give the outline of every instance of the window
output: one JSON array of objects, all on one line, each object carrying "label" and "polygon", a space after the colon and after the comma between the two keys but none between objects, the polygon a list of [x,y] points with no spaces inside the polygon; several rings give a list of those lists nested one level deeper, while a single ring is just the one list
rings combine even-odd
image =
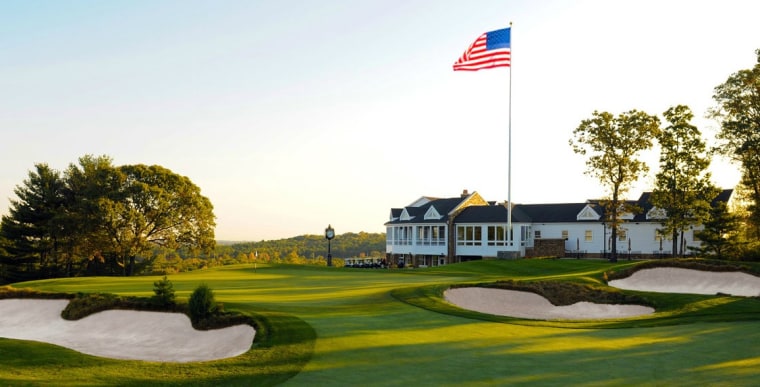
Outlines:
[{"label": "window", "polygon": [[619,230],[618,231],[618,241],[626,241],[627,239],[627,235],[626,229],[621,229]]},{"label": "window", "polygon": [[569,239],[569,234],[568,230],[562,230],[561,235],[562,235],[562,239],[566,239],[565,240]]},{"label": "window", "polygon": [[541,230],[535,230],[534,233],[534,238],[537,239],[541,239]]},{"label": "window", "polygon": [[584,239],[586,242],[592,242],[593,240],[593,235],[592,230],[585,230],[585,234]]},{"label": "window", "polygon": [[472,246],[478,246],[482,245],[482,228],[479,226],[457,226],[457,245]]},{"label": "window", "polygon": [[402,245],[412,245],[412,236],[413,230],[412,226],[402,226],[394,228],[395,244]]},{"label": "window", "polygon": [[502,246],[506,245],[506,226],[488,226],[487,231],[487,238],[489,246]]},{"label": "window", "polygon": [[417,226],[416,245],[445,245],[445,226]]}]

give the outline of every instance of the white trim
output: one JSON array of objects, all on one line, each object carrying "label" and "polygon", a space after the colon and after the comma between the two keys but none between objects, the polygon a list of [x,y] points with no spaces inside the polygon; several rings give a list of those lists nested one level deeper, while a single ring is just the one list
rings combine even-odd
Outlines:
[{"label": "white trim", "polygon": [[434,206],[431,206],[427,211],[424,216],[423,220],[438,220],[442,218],[442,217],[435,208]]},{"label": "white trim", "polygon": [[602,216],[596,212],[591,206],[592,205],[586,205],[578,214],[575,219],[579,221],[584,220],[599,220]]}]

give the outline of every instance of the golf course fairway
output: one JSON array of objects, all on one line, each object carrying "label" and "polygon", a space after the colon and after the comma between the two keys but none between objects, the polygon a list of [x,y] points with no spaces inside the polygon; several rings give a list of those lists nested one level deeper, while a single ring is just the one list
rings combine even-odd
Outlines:
[{"label": "golf course fairway", "polygon": [[[669,294],[614,290],[639,295],[652,303],[657,313],[638,318],[594,321],[539,321],[487,315],[458,308],[442,300],[443,291],[453,284],[477,284],[504,280],[527,281],[566,281],[605,288],[604,273],[635,264],[588,260],[503,260],[470,262],[434,268],[397,270],[359,269],[290,265],[240,265],[169,275],[178,299],[184,302],[199,283],[207,284],[225,309],[251,315],[259,325],[252,349],[240,356],[221,360],[175,364],[134,360],[116,360],[87,355],[50,344],[0,338],[0,385],[160,385],[411,386],[555,385],[560,386],[678,385],[749,386],[760,380],[760,298],[722,295]],[[12,284],[14,288],[73,293],[106,293],[150,297],[157,276],[137,277],[99,277],[46,280]]]}]

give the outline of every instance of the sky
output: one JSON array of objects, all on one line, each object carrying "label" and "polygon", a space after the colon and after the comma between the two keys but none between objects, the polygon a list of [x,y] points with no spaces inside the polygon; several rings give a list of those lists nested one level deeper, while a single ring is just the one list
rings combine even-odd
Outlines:
[{"label": "sky", "polygon": [[[160,165],[191,179],[215,207],[217,240],[259,241],[322,233],[329,223],[339,234],[349,232],[384,232],[391,208],[406,207],[421,196],[454,197],[466,189],[490,200],[523,203],[579,202],[604,196],[604,189],[585,173],[585,157],[574,153],[568,143],[575,128],[596,110],[618,114],[634,109],[661,116],[671,105],[689,105],[708,144],[712,146],[719,124],[706,117],[715,87],[737,71],[754,67],[760,42],[760,1],[687,1],[345,0],[297,1],[99,0],[4,0],[0,2],[0,214],[7,214],[15,190],[39,162],[61,171],[85,155],[108,155],[116,165],[137,164]],[[512,22],[512,67],[469,72],[454,72],[451,65],[481,33],[509,26]],[[716,158],[711,168],[715,185],[731,189],[739,180],[738,166]],[[642,155],[653,171],[631,189],[631,200],[652,189],[658,154],[656,149]],[[509,127],[512,133],[511,191],[508,182]]]}]

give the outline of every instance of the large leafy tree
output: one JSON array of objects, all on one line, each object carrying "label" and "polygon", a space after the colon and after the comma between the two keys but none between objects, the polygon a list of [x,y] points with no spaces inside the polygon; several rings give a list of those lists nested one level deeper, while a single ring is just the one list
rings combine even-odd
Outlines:
[{"label": "large leafy tree", "polygon": [[605,213],[605,220],[611,229],[611,261],[617,261],[617,236],[622,220],[620,214],[636,211],[623,198],[635,181],[648,171],[648,167],[639,157],[640,152],[651,148],[653,139],[659,132],[659,119],[640,111],[632,110],[614,117],[611,113],[594,111],[591,118],[583,120],[573,133],[573,138],[569,141],[575,153],[588,156],[586,174],[598,179],[607,192],[609,198],[603,202]]},{"label": "large leafy tree", "polygon": [[77,235],[77,243],[74,249],[82,262],[83,270],[93,274],[115,274],[116,259],[111,248],[112,242],[103,225],[104,219],[104,209],[113,205],[112,201],[115,197],[114,192],[118,192],[123,180],[119,174],[110,157],[86,155],[80,158],[78,165],[71,163],[65,173],[64,177],[66,184],[65,194],[69,210],[65,220],[72,233]]},{"label": "large leafy tree", "polygon": [[720,122],[721,129],[717,136],[720,142],[717,150],[741,166],[742,176],[741,183],[746,186],[749,194],[749,221],[752,226],[752,233],[755,238],[760,237],[760,49],[756,50],[757,62],[752,69],[741,70],[733,74],[722,84],[715,88],[713,98],[718,105],[711,111],[712,116]]},{"label": "large leafy tree", "polygon": [[663,115],[669,125],[663,128],[656,137],[661,147],[660,160],[660,171],[656,174],[655,187],[650,199],[651,204],[666,211],[667,217],[663,221],[662,236],[670,236],[672,243],[672,253],[674,257],[682,254],[683,238],[684,230],[693,225],[700,224],[709,216],[710,202],[720,191],[710,182],[710,174],[707,170],[711,161],[706,149],[706,145],[698,128],[690,123],[694,116],[687,106],[679,105],[666,110]]},{"label": "large leafy tree", "polygon": [[161,166],[129,165],[118,168],[119,174],[123,177],[121,185],[115,195],[115,199],[103,203],[103,227],[111,239],[113,249],[122,262],[127,265],[127,275],[132,273],[137,255],[148,251],[155,245],[176,249],[182,247],[210,250],[214,247],[214,230],[215,224],[212,205],[208,198],[201,195],[200,189],[186,177],[178,175]]},{"label": "large leafy tree", "polygon": [[89,224],[81,231],[88,237],[86,242],[90,257],[101,262],[113,261],[125,275],[133,274],[137,257],[145,254],[157,245],[175,249],[180,247],[210,249],[214,246],[214,220],[213,207],[209,199],[201,195],[200,189],[187,178],[160,166],[130,165],[116,167],[112,166],[109,158],[86,156],[80,159],[80,166],[70,165],[68,172],[71,192],[80,199],[75,201],[78,207],[77,216]]}]

